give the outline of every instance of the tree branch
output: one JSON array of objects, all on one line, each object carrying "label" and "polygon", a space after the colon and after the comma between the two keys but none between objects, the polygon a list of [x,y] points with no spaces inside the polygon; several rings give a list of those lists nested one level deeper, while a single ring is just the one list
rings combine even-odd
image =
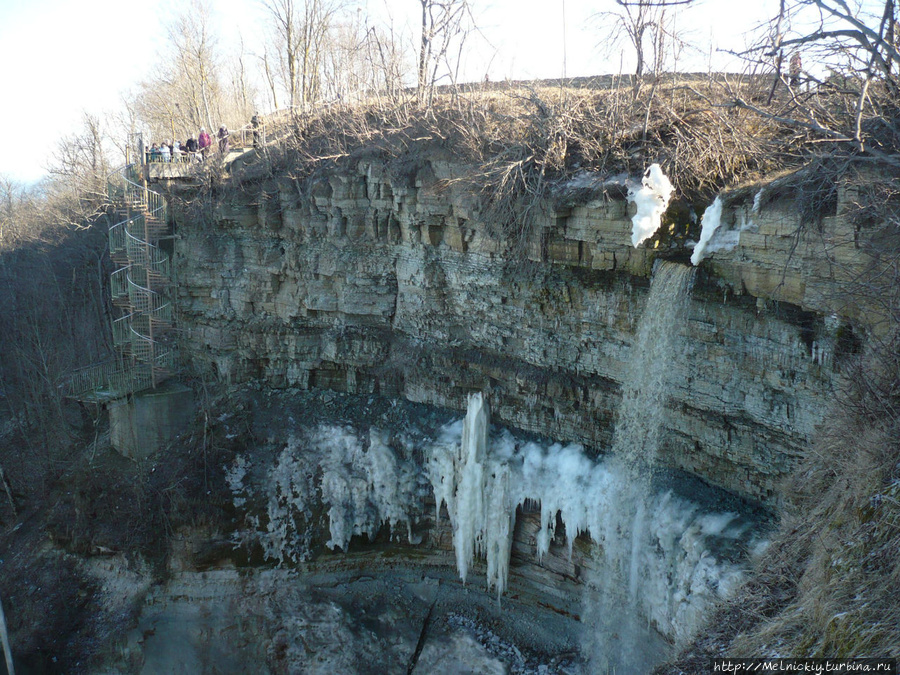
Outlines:
[{"label": "tree branch", "polygon": [[853,143],[863,152],[880,161],[895,167],[900,167],[900,156],[887,154],[870,148],[864,148],[862,143],[842,133],[823,126],[814,119],[809,122],[781,116],[770,113],[746,102],[740,97],[730,103],[717,105],[713,107],[739,108],[748,110],[761,117],[787,125],[806,129],[820,133],[826,136],[834,142],[846,142]]}]

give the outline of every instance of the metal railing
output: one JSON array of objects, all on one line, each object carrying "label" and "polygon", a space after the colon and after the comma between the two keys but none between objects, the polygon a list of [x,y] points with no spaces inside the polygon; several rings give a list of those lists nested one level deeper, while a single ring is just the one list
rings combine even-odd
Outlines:
[{"label": "metal railing", "polygon": [[[84,400],[109,400],[154,386],[175,372],[177,360],[175,350],[157,339],[166,334],[174,321],[174,306],[171,293],[171,263],[168,255],[157,246],[158,236],[166,231],[167,205],[162,195],[141,184],[143,169],[140,164],[128,164],[109,176],[107,188],[109,197],[120,219],[108,228],[109,253],[120,265],[111,275],[111,296],[118,306],[125,308],[125,313],[112,321],[113,340],[117,353],[114,359],[71,372],[63,386],[67,396]],[[302,109],[286,108],[259,117],[258,125],[248,124],[230,133],[229,142],[233,148],[263,147],[281,137],[288,128],[288,124]],[[213,137],[212,153],[218,149]],[[186,152],[181,159],[189,160]]]},{"label": "metal railing", "polygon": [[158,337],[166,334],[174,322],[169,256],[157,246],[158,239],[167,229],[167,207],[163,196],[140,184],[140,166],[128,164],[111,175],[108,181],[108,193],[118,219],[108,230],[110,254],[119,265],[110,278],[112,300],[126,312],[111,323],[116,356],[108,361],[84,367],[70,373],[63,387],[65,395],[83,400],[107,400],[155,386],[175,372],[176,356],[174,349],[159,341]]},{"label": "metal railing", "polygon": [[[229,132],[228,139],[229,151],[244,150],[263,147],[282,137],[288,129],[288,122],[299,115],[306,114],[311,110],[328,104],[321,103],[310,107],[297,106],[284,108],[259,116],[256,126],[251,122]],[[177,155],[168,154],[168,160],[163,153],[146,148],[141,161],[146,165],[183,165],[188,172],[199,163],[203,162],[209,156],[220,153],[218,138],[214,133],[211,137],[211,144],[203,151],[188,152],[182,145]],[[186,175],[179,172],[175,175]]]},{"label": "metal railing", "polygon": [[69,397],[87,401],[100,401],[121,398],[131,393],[154,386],[154,381],[159,382],[161,377],[168,373],[176,372],[177,367],[176,356],[174,350],[161,350],[157,349],[152,361],[144,362],[130,361],[119,358],[111,359],[105,362],[89,365],[71,372],[63,386],[64,394]]}]

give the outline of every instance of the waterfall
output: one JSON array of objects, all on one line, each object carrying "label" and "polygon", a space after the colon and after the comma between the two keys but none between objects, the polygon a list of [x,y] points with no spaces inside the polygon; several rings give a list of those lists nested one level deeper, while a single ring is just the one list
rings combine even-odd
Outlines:
[{"label": "waterfall", "polygon": [[653,275],[647,301],[638,323],[630,360],[625,372],[612,447],[613,461],[620,462],[633,477],[628,494],[623,495],[623,513],[633,510],[628,571],[628,599],[631,604],[637,602],[636,591],[642,571],[639,564],[640,548],[647,543],[645,514],[652,470],[656,462],[661,431],[671,384],[669,377],[678,358],[679,330],[685,316],[695,268],[660,260]]},{"label": "waterfall", "polygon": [[669,389],[667,378],[677,357],[678,332],[684,318],[693,278],[694,268],[661,260],[653,276],[646,304],[639,321],[629,363],[626,367],[612,450],[627,466],[639,473],[655,464],[666,401]]},{"label": "waterfall", "polygon": [[[547,444],[521,439],[503,428],[490,433],[488,407],[481,393],[470,394],[465,418],[440,428],[436,438],[395,440],[373,428],[364,436],[349,428],[325,427],[287,444],[269,476],[269,510],[263,542],[267,555],[282,561],[308,554],[302,523],[313,516],[314,501],[319,495],[327,510],[331,535],[328,547],[346,549],[353,535],[373,535],[386,525],[400,537],[403,529],[411,542],[425,502],[421,488],[430,483],[438,521],[445,506],[451,522],[456,563],[461,580],[467,582],[475,558],[486,559],[486,586],[499,594],[506,591],[517,508],[540,504],[540,519],[533,552],[539,560],[549,552],[561,521],[571,556],[574,538],[588,533],[597,552],[582,572],[585,582],[585,654],[591,654],[593,671],[641,672],[662,654],[648,644],[665,645],[650,626],[670,640],[681,641],[691,636],[710,607],[725,596],[742,577],[745,556],[759,536],[749,519],[733,512],[715,512],[652,481],[673,366],[678,360],[680,337],[693,269],[662,262],[655,271],[644,310],[638,323],[616,423],[612,452],[604,459],[593,459],[579,445]],[[241,500],[246,467],[235,466],[228,482]],[[301,453],[303,447],[315,448],[315,452]]]},{"label": "waterfall", "polygon": [[[665,589],[641,586],[654,573],[650,566],[656,563],[646,553],[662,541],[651,528],[646,515],[653,506],[651,478],[659,450],[659,442],[671,385],[669,377],[678,358],[679,329],[684,320],[693,278],[693,268],[661,261],[655,270],[644,310],[638,322],[630,360],[625,372],[612,447],[612,459],[630,478],[620,496],[620,526],[604,543],[599,568],[587,582],[583,602],[590,607],[585,649],[596,672],[615,670],[621,673],[644,672],[651,661],[636,647],[647,635],[640,619],[657,600],[646,597],[648,593],[665,595]],[[684,637],[693,629],[682,626],[674,628]]]}]

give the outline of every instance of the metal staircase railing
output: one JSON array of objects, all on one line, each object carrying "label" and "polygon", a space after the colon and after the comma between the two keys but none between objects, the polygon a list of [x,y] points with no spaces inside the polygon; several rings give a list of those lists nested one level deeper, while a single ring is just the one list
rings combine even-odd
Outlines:
[{"label": "metal staircase railing", "polygon": [[[111,277],[111,299],[120,316],[112,321],[113,340],[116,350],[115,357],[106,362],[85,367],[71,373],[63,386],[66,396],[82,400],[110,400],[157,385],[176,371],[177,353],[169,341],[174,323],[174,303],[173,282],[169,257],[159,246],[159,239],[168,233],[167,205],[163,196],[141,185],[143,166],[139,163],[126,165],[109,176],[107,190],[116,220],[108,231],[110,257],[117,266]],[[231,143],[244,149],[254,146],[265,147],[289,132],[289,123],[298,113],[298,109],[283,109],[260,117],[258,126],[246,125],[231,134]]]},{"label": "metal staircase railing", "polygon": [[127,165],[110,176],[107,190],[118,221],[109,228],[110,255],[117,267],[111,276],[111,299],[122,315],[111,322],[116,355],[110,361],[86,367],[71,373],[65,387],[67,396],[84,400],[107,400],[156,386],[176,372],[176,352],[168,340],[174,322],[172,281],[169,256],[159,247],[159,239],[168,233],[166,202],[161,195],[139,184],[138,168],[134,165]]}]

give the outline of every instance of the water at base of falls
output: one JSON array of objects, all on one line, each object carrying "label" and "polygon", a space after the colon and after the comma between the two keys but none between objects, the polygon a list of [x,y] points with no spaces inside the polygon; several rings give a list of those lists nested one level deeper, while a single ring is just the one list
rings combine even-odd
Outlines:
[{"label": "water at base of falls", "polygon": [[[685,318],[694,272],[692,267],[659,261],[653,275],[646,303],[637,326],[630,360],[626,369],[617,416],[610,462],[629,476],[629,486],[621,501],[623,518],[632,513],[629,533],[619,532],[618,541],[608,545],[605,553],[608,563],[599,567],[588,582],[584,602],[596,602],[599,619],[585,642],[596,672],[609,672],[613,666],[621,674],[646,672],[646,662],[635,649],[641,639],[640,616],[650,617],[638,591],[646,573],[641,564],[641,549],[652,537],[649,516],[655,507],[650,490],[651,476],[657,461],[661,431],[665,424],[666,405],[672,383],[669,379],[680,354],[680,328]],[[682,606],[671,619],[670,636],[683,641],[693,633],[705,613],[704,602]],[[627,558],[627,564],[609,564],[617,555]],[[694,592],[692,587],[676,591],[679,595]],[[664,597],[667,589],[658,587],[654,592]],[[705,572],[699,572],[701,582],[709,583],[702,578]],[[617,621],[609,620],[614,615],[622,618]]]}]

